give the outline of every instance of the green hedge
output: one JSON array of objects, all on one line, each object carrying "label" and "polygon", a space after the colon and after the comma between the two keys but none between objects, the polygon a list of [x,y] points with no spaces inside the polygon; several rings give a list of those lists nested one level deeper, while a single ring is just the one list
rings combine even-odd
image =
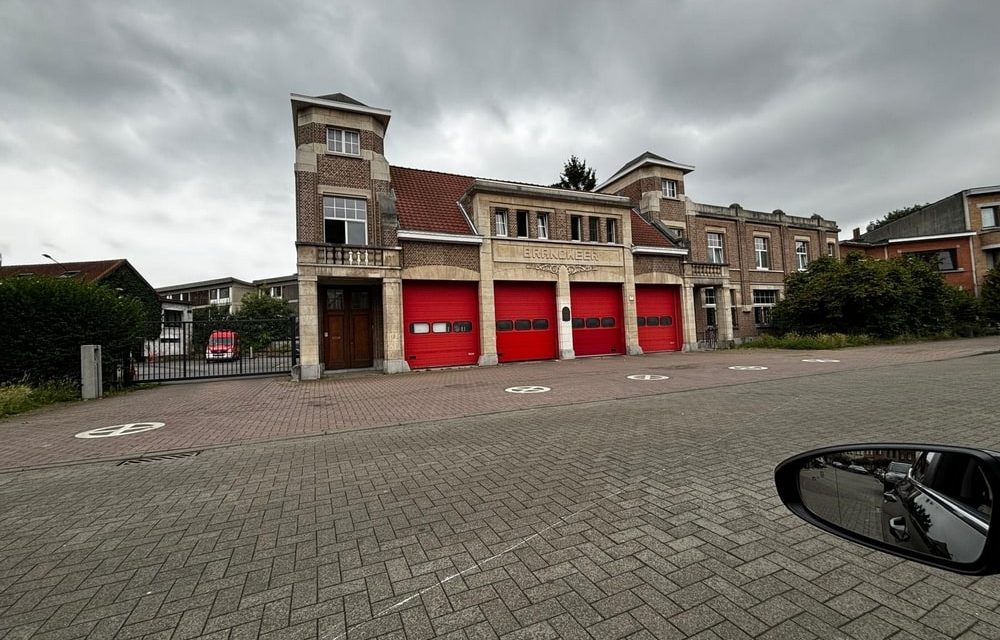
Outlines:
[{"label": "green hedge", "polygon": [[15,382],[38,383],[55,380],[80,380],[80,346],[84,344],[101,344],[105,363],[104,380],[106,385],[114,384],[117,367],[130,352],[141,353],[146,314],[141,302],[131,298],[119,298],[118,293],[109,287],[81,282],[74,279],[36,277],[14,277],[0,280],[0,384]]}]

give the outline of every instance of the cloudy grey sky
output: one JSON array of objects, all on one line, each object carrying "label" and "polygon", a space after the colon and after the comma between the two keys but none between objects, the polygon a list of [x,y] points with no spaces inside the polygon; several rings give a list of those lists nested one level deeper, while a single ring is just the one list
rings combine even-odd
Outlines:
[{"label": "cloudy grey sky", "polygon": [[231,275],[246,279],[291,274],[294,266],[293,147],[288,93],[343,93],[394,112],[385,147],[391,164],[529,182],[552,183],[571,152],[587,160],[602,179],[645,149],[697,167],[687,180],[687,193],[698,201],[807,215],[814,213],[839,221],[843,235],[894,208],[938,199],[966,187],[1000,184],[1000,4],[991,0],[956,2],[922,0],[813,2],[797,0],[647,2],[477,1],[156,2],[5,0],[0,5],[0,245],[4,264],[35,263],[47,252],[62,261],[126,257],[156,286]]}]

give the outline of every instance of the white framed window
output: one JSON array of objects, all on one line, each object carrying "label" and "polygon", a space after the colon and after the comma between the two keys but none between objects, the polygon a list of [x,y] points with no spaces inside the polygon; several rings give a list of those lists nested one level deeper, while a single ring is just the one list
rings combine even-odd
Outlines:
[{"label": "white framed window", "polygon": [[1000,206],[994,206],[981,207],[982,221],[982,227],[985,229],[1000,226]]},{"label": "white framed window", "polygon": [[508,213],[507,209],[495,209],[495,235],[500,236],[508,236],[507,223],[507,217]]},{"label": "white framed window", "polygon": [[358,132],[349,130],[334,128],[327,128],[327,143],[328,151],[335,153],[339,153],[351,155],[360,155],[360,137]]},{"label": "white framed window", "polygon": [[707,234],[708,258],[710,263],[715,264],[724,264],[723,234],[711,232]]},{"label": "white framed window", "polygon": [[347,198],[332,196],[323,196],[325,239],[326,243],[354,245],[359,246],[367,245],[367,201],[363,199]]},{"label": "white framed window", "polygon": [[268,295],[273,298],[282,298],[282,286],[272,286],[268,288]]},{"label": "white framed window", "polygon": [[755,259],[756,268],[760,270],[766,270],[770,269],[769,247],[769,237],[754,237]]},{"label": "white framed window", "polygon": [[612,244],[617,243],[617,229],[616,220],[609,217],[606,221],[606,234],[607,242]]},{"label": "white framed window", "polygon": [[755,289],[752,293],[753,297],[753,306],[755,325],[763,327],[770,326],[772,321],[772,308],[777,303],[777,290]]},{"label": "white framed window", "polygon": [[529,225],[529,213],[525,210],[518,210],[516,213],[516,233],[517,237],[525,238],[529,235],[528,231]]},{"label": "white framed window", "polygon": [[571,240],[576,241],[582,241],[582,233],[583,227],[582,216],[571,216]]},{"label": "white framed window", "polygon": [[209,289],[209,300],[210,304],[230,304],[230,287],[224,287],[222,288]]},{"label": "white framed window", "polygon": [[703,306],[706,311],[706,322],[707,326],[713,327],[717,326],[717,316],[716,293],[715,289],[711,287],[703,289]]},{"label": "white framed window", "polygon": [[836,249],[836,244],[833,242],[827,242],[827,255],[830,257],[835,257]]},{"label": "white framed window", "polygon": [[663,178],[661,186],[662,194],[664,197],[677,198],[678,188],[678,184],[676,180],[664,179]]},{"label": "white framed window", "polygon": [[809,257],[808,253],[809,243],[806,241],[795,241],[795,248],[797,267],[799,271],[805,271],[809,262]]},{"label": "white framed window", "polygon": [[540,239],[548,239],[549,235],[549,213],[539,212],[537,215],[537,237]]}]

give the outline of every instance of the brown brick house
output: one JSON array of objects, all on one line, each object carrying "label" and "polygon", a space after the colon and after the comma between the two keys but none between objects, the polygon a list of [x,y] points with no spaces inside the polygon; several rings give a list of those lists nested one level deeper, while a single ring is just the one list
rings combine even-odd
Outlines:
[{"label": "brown brick house", "polygon": [[964,190],[922,207],[905,216],[863,234],[855,228],[852,240],[842,242],[845,250],[860,251],[880,260],[903,255],[916,255],[935,263],[947,282],[978,295],[987,272],[1000,262],[1000,186],[989,186]]},{"label": "brown brick house", "polygon": [[625,165],[593,193],[389,165],[383,150],[391,112],[371,107],[341,94],[313,97],[291,94],[296,150],[296,237],[302,378],[315,378],[325,370],[374,368],[388,372],[439,366],[484,365],[527,360],[694,349],[712,332],[724,343],[749,338],[769,322],[769,308],[780,297],[784,275],[827,251],[837,252],[835,224],[818,217],[805,218],[694,203],[685,193],[684,178],[693,168],[647,152]]}]

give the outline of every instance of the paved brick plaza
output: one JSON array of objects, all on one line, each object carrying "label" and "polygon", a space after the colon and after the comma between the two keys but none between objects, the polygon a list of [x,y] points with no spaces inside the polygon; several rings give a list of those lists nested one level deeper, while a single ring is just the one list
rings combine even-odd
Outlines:
[{"label": "paved brick plaza", "polygon": [[[100,462],[0,474],[0,638],[247,638],[550,638],[1000,638],[1000,578],[965,578],[886,557],[822,534],[786,512],[772,491],[771,470],[782,457],[810,447],[853,440],[928,440],[1000,448],[994,390],[1000,357],[996,352],[996,339],[818,353],[740,352],[605,359],[393,376],[362,376],[298,385],[276,380],[249,380],[173,386],[49,410],[0,424],[4,468],[255,441],[207,449],[195,457],[129,466]],[[78,430],[154,418],[168,426],[143,434],[87,442],[71,438]],[[549,393],[517,396],[502,391],[515,383],[551,386]],[[629,381],[631,372],[670,375],[667,381]],[[729,365],[768,365],[767,371],[731,371]],[[809,356],[840,359],[841,363],[802,363]]]}]

